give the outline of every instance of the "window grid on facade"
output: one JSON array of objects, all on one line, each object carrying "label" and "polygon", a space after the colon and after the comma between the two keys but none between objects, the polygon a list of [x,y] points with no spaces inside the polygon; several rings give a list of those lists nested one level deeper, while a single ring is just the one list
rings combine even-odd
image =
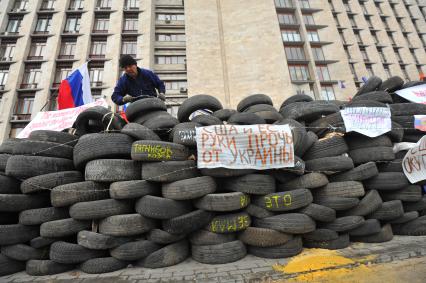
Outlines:
[{"label": "window grid on facade", "polygon": [[313,15],[309,14],[305,15],[303,15],[303,21],[305,25],[315,25],[315,23]]},{"label": "window grid on facade", "polygon": [[111,9],[112,0],[98,0],[97,3],[96,7],[98,8],[105,9]]},{"label": "window grid on facade", "polygon": [[126,0],[125,3],[125,8],[128,9],[138,9],[139,7],[139,0]]},{"label": "window grid on facade", "polygon": [[169,81],[165,80],[164,82],[165,84],[166,90],[173,91],[180,91],[182,89],[186,89],[187,87],[187,82],[185,81]]},{"label": "window grid on facade", "polygon": [[9,33],[19,33],[20,28],[22,20],[22,18],[20,17],[18,18],[10,18],[8,22],[8,24],[6,30]]},{"label": "window grid on facade", "polygon": [[156,36],[156,40],[160,42],[185,42],[186,38],[185,34],[175,34],[157,33]]},{"label": "window grid on facade", "polygon": [[52,19],[51,16],[40,16],[37,21],[36,27],[34,32],[37,33],[49,33],[51,28],[51,23]]},{"label": "window grid on facade", "polygon": [[320,40],[319,35],[317,31],[307,31],[307,34],[309,42],[319,42]]},{"label": "window grid on facade", "polygon": [[392,76],[388,65],[385,65],[383,66],[386,74],[387,78],[390,78]]},{"label": "window grid on facade", "polygon": [[172,64],[185,64],[186,58],[186,56],[157,56],[155,57],[156,61],[156,64],[167,64],[165,65]]},{"label": "window grid on facade", "polygon": [[63,41],[61,44],[61,46],[59,56],[58,58],[61,59],[73,59],[75,54],[76,41],[74,40],[70,41]]},{"label": "window grid on facade", "polygon": [[7,69],[0,69],[0,89],[3,90],[4,90],[5,86],[7,82],[9,70]]},{"label": "window grid on facade", "polygon": [[35,41],[31,43],[30,50],[27,59],[30,60],[41,60],[43,59],[46,47],[46,42],[40,41],[42,42]]},{"label": "window grid on facade", "polygon": [[361,53],[364,61],[369,61],[369,58],[366,50],[365,47],[361,47],[360,50]]},{"label": "window grid on facade", "polygon": [[90,58],[105,58],[106,48],[107,43],[106,40],[94,40],[96,41],[92,41],[91,45],[90,54]]},{"label": "window grid on facade", "polygon": [[306,58],[303,48],[304,47],[285,47],[285,52],[288,60],[305,60]]},{"label": "window grid on facade", "polygon": [[102,65],[95,65],[89,67],[89,75],[90,79],[91,87],[95,87],[102,86],[103,82],[103,78],[104,66]]},{"label": "window grid on facade", "polygon": [[185,18],[184,14],[176,13],[158,13],[156,14],[157,20],[162,21],[184,21],[185,19]]},{"label": "window grid on facade", "polygon": [[138,30],[138,20],[137,16],[128,16],[124,18],[123,28],[123,32],[137,32]]},{"label": "window grid on facade", "polygon": [[21,86],[22,89],[26,89],[37,88],[41,75],[41,65],[27,65],[25,68]]},{"label": "window grid on facade", "polygon": [[275,6],[279,8],[292,8],[293,6],[292,0],[275,0]]},{"label": "window grid on facade", "polygon": [[121,54],[123,55],[125,54],[133,56],[131,57],[136,57],[137,53],[137,43],[136,39],[132,40],[123,40],[122,45]]},{"label": "window grid on facade", "polygon": [[15,120],[29,120],[31,116],[32,111],[34,102],[34,94],[21,94],[19,96],[15,106],[13,115],[18,116],[16,117],[17,119]]},{"label": "window grid on facade", "polygon": [[280,24],[297,24],[297,21],[295,15],[291,13],[282,13],[278,14],[278,19]]},{"label": "window grid on facade", "polygon": [[321,88],[321,98],[324,100],[336,100],[334,91],[333,86],[329,85],[322,85]]},{"label": "window grid on facade", "polygon": [[290,76],[292,81],[303,81],[310,80],[309,71],[307,66],[305,65],[289,65]]},{"label": "window grid on facade", "polygon": [[401,65],[400,67],[404,76],[407,81],[411,80],[409,78],[409,76],[405,66]]},{"label": "window grid on facade", "polygon": [[367,64],[366,65],[367,72],[369,76],[370,77],[374,76],[374,72],[372,66],[373,65]]},{"label": "window grid on facade", "polygon": [[82,10],[84,7],[84,0],[71,0],[69,8],[69,10]]},{"label": "window grid on facade", "polygon": [[44,10],[54,10],[54,8],[55,0],[43,0],[42,5],[41,3],[41,8],[39,9]]},{"label": "window grid on facade", "polygon": [[313,54],[314,60],[322,61],[326,59],[325,58],[323,51],[321,47],[314,47],[312,48],[311,49]]},{"label": "window grid on facade", "polygon": [[60,65],[56,67],[54,83],[53,83],[52,87],[59,87],[60,84],[62,80],[66,79],[71,73],[72,71],[72,65],[64,65],[62,66]]},{"label": "window grid on facade", "polygon": [[294,30],[284,30],[280,33],[282,33],[282,37],[284,42],[297,42],[301,41],[301,36],[299,32],[300,31]]},{"label": "window grid on facade", "polygon": [[310,5],[309,0],[299,0],[299,3],[302,8],[304,8],[309,9],[310,7]]},{"label": "window grid on facade", "polygon": [[78,16],[71,16],[67,18],[64,31],[66,33],[78,33],[80,29],[81,18]]},{"label": "window grid on facade", "polygon": [[13,59],[16,43],[14,42],[2,42],[0,46],[0,61],[12,61]]},{"label": "window grid on facade", "polygon": [[28,0],[16,0],[15,2],[12,10],[15,11],[25,11],[27,8],[28,4]]},{"label": "window grid on facade", "polygon": [[331,80],[328,68],[326,65],[317,65],[316,68],[317,74],[320,81],[329,81]]},{"label": "window grid on facade", "polygon": [[94,28],[93,32],[98,33],[107,33],[109,29],[109,18],[105,17],[97,17],[99,18],[95,18]]}]

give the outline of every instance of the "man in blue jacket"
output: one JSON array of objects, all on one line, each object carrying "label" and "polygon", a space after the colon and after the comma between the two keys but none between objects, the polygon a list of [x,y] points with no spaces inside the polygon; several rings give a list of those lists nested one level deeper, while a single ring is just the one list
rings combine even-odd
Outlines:
[{"label": "man in blue jacket", "polygon": [[[120,59],[120,67],[126,72],[120,78],[117,83],[111,98],[117,105],[121,105],[135,101],[135,98],[142,95],[147,96],[158,97],[164,101],[166,99],[165,94],[165,86],[164,84],[155,73],[147,69],[144,69],[137,67],[137,63],[135,59],[129,55],[123,55]],[[158,96],[156,90],[158,90]]]}]

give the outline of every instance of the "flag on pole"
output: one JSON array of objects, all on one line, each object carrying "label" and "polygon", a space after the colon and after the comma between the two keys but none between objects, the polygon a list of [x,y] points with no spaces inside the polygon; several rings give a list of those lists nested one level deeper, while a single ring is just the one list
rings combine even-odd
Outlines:
[{"label": "flag on pole", "polygon": [[70,74],[66,79],[62,81],[59,88],[58,101],[58,110],[77,107],[89,103],[94,102],[91,94],[89,74],[86,61],[86,63],[81,66]]}]

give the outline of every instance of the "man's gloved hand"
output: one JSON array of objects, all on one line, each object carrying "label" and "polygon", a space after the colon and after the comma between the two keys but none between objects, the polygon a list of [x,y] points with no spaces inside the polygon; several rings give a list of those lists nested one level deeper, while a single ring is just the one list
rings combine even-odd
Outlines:
[{"label": "man's gloved hand", "polygon": [[167,100],[166,99],[166,98],[165,94],[161,93],[159,93],[158,96],[158,98],[162,100],[163,101]]},{"label": "man's gloved hand", "polygon": [[134,99],[133,97],[129,95],[125,95],[122,100],[123,100],[124,103],[128,103],[133,101]]}]

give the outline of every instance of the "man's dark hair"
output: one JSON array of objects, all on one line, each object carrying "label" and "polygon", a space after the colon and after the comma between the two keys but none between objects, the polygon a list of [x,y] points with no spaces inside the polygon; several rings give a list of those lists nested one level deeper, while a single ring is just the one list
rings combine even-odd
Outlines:
[{"label": "man's dark hair", "polygon": [[135,59],[132,56],[128,55],[124,55],[120,58],[119,63],[121,68],[122,68],[133,65],[137,65],[137,63]]}]

